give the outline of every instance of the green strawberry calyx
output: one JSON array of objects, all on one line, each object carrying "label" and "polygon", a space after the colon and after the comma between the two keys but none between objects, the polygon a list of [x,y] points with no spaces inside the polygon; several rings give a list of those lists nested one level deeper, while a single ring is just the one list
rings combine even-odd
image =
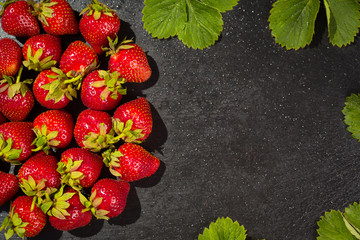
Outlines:
[{"label": "green strawberry calyx", "polygon": [[105,4],[101,3],[96,0],[92,0],[90,4],[84,9],[82,11],[80,14],[81,15],[87,13],[88,16],[94,16],[92,17],[96,20],[100,19],[102,13],[108,16],[113,17],[115,13],[115,11],[111,9],[107,6]]},{"label": "green strawberry calyx", "polygon": [[23,61],[23,65],[29,69],[30,70],[39,71],[39,72],[45,69],[48,69],[56,65],[57,61],[55,60],[53,60],[53,56],[48,56],[44,58],[41,61],[40,59],[43,54],[43,50],[44,49],[40,48],[35,52],[35,54],[31,53],[33,52],[30,46],[28,46],[27,53],[26,57],[27,59]]},{"label": "green strawberry calyx", "polygon": [[50,195],[58,190],[55,188],[46,187],[46,179],[41,179],[40,181],[36,182],[34,178],[30,175],[29,177],[28,175],[28,179],[22,179],[22,180],[19,185],[20,187],[27,196],[33,196],[33,202],[31,208],[31,212],[34,208],[35,204],[40,207],[43,202],[45,197],[45,196]]},{"label": "green strawberry calyx", "polygon": [[34,133],[35,131],[36,137],[32,143],[32,145],[34,145],[37,147],[31,150],[35,152],[43,150],[46,154],[49,154],[51,147],[55,147],[59,145],[60,143],[60,141],[56,140],[57,134],[58,136],[58,131],[54,131],[48,132],[46,124],[42,125],[41,129],[35,128],[33,129]]},{"label": "green strawberry calyx", "polygon": [[117,177],[121,177],[122,175],[115,169],[121,167],[119,158],[123,156],[123,155],[120,151],[114,150],[116,151],[113,151],[110,149],[107,150],[102,153],[102,155],[104,164],[108,167],[111,174]]},{"label": "green strawberry calyx", "polygon": [[21,218],[18,215],[18,213],[14,213],[14,207],[12,207],[8,216],[6,216],[2,223],[1,228],[0,226],[0,231],[7,229],[4,235],[5,235],[6,240],[10,239],[14,234],[15,233],[20,237],[23,239],[24,239],[25,233],[25,227],[30,223],[26,222],[23,222]]},{"label": "green strawberry calyx", "polygon": [[119,141],[119,139],[114,137],[114,131],[111,129],[107,134],[106,128],[104,123],[100,123],[99,126],[99,133],[91,132],[90,132],[86,135],[85,136],[83,141],[84,147],[85,148],[93,152],[99,152],[103,149],[108,148],[112,148],[115,143]]},{"label": "green strawberry calyx", "polygon": [[62,185],[60,189],[56,192],[52,198],[48,197],[43,203],[41,206],[42,211],[46,214],[50,216],[53,216],[59,219],[65,219],[66,217],[71,215],[67,212],[67,208],[71,205],[67,202],[78,192],[68,192],[64,193],[64,189],[65,185]]},{"label": "green strawberry calyx", "polygon": [[55,5],[59,3],[57,2],[50,2],[50,0],[43,0],[38,3],[32,0],[27,0],[27,1],[34,9],[35,14],[38,18],[40,22],[47,26],[49,26],[47,19],[53,17],[54,10],[51,8]]},{"label": "green strawberry calyx", "polygon": [[13,142],[12,138],[5,139],[2,133],[0,133],[0,159],[15,165],[19,165],[22,164],[18,160],[22,151],[22,149],[19,149],[13,148]]},{"label": "green strawberry calyx", "polygon": [[106,215],[110,212],[108,211],[103,209],[99,209],[100,204],[102,203],[103,199],[102,197],[98,197],[96,196],[97,192],[96,188],[95,190],[93,190],[89,199],[86,198],[83,194],[79,192],[80,201],[85,208],[82,212],[90,210],[94,216],[98,219],[102,219],[109,220],[109,217]]},{"label": "green strawberry calyx", "polygon": [[115,54],[121,50],[125,50],[130,49],[134,47],[134,45],[129,44],[134,42],[133,41],[132,39],[128,39],[125,37],[122,42],[119,43],[118,40],[118,36],[116,36],[114,40],[112,39],[108,36],[107,38],[109,42],[109,47],[102,47],[102,50],[106,52],[106,56],[110,56]]},{"label": "green strawberry calyx", "polygon": [[103,79],[103,80],[93,82],[91,85],[92,86],[96,88],[99,88],[104,87],[104,89],[101,93],[100,96],[102,100],[106,100],[109,96],[114,99],[116,100],[118,98],[118,94],[122,95],[126,95],[127,91],[126,87],[122,87],[126,82],[125,78],[121,78],[119,73],[115,71],[115,72],[111,73],[108,71],[103,70],[99,70],[98,73],[99,73],[99,77]]},{"label": "green strawberry calyx", "polygon": [[57,171],[62,175],[61,180],[62,184],[68,185],[72,187],[74,189],[78,191],[82,189],[81,183],[80,185],[80,180],[84,178],[85,176],[82,172],[78,171],[77,171],[80,167],[83,161],[83,160],[74,161],[70,158],[68,158],[66,163],[59,161]]},{"label": "green strawberry calyx", "polygon": [[134,120],[130,119],[125,122],[122,122],[121,120],[117,118],[113,118],[112,120],[113,124],[113,128],[115,132],[118,136],[115,138],[119,138],[127,142],[136,143],[140,143],[143,141],[137,140],[142,138],[146,135],[142,133],[143,129],[134,129],[133,126],[133,121]]},{"label": "green strawberry calyx", "polygon": [[34,81],[32,79],[28,79],[21,81],[20,82],[22,72],[23,70],[23,66],[21,66],[15,80],[14,77],[4,76],[4,79],[0,80],[0,86],[2,86],[0,89],[0,93],[5,92],[7,89],[8,97],[12,99],[15,95],[20,94],[24,97],[27,92],[29,89],[26,84],[30,84]]},{"label": "green strawberry calyx", "polygon": [[81,80],[81,76],[73,77],[75,78],[70,78],[66,75],[59,69],[52,66],[51,71],[57,74],[55,75],[47,75],[47,77],[51,79],[56,79],[51,82],[47,84],[41,86],[41,88],[47,91],[49,91],[48,92],[45,98],[46,101],[52,100],[56,103],[62,100],[65,95],[71,102],[74,98],[77,98],[77,92],[75,88],[77,88],[78,84],[80,84]]}]

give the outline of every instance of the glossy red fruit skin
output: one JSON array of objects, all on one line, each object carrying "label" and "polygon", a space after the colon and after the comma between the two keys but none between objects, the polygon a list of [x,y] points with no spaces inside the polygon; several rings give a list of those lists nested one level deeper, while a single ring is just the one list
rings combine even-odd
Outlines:
[{"label": "glossy red fruit skin", "polygon": [[110,211],[106,216],[110,218],[116,217],[122,213],[125,208],[128,194],[130,190],[130,185],[126,181],[104,178],[94,184],[92,188],[91,193],[93,193],[96,189],[96,198],[98,197],[102,198],[102,203],[96,208],[99,209]]},{"label": "glossy red fruit skin", "polygon": [[129,119],[133,119],[133,125],[131,130],[139,129],[143,129],[142,133],[145,135],[137,140],[141,141],[145,140],[150,134],[152,130],[153,121],[152,118],[150,106],[148,102],[143,96],[139,98],[123,104],[118,107],[114,113],[113,118],[118,119],[122,122],[126,123]]},{"label": "glossy red fruit skin", "polygon": [[120,167],[113,168],[122,175],[119,178],[125,181],[130,182],[136,181],[150,176],[154,174],[158,169],[160,165],[160,162],[158,158],[154,156],[139,145],[131,143],[126,143],[119,147],[118,151],[119,151],[124,155],[119,158]]},{"label": "glossy red fruit skin", "polygon": [[93,49],[82,41],[73,41],[67,48],[64,52],[61,58],[59,67],[65,74],[71,71],[75,71],[77,73],[74,75],[80,75],[84,76],[89,73],[96,68],[99,62],[98,56]]},{"label": "glossy red fruit skin", "polygon": [[41,87],[43,86],[56,80],[57,79],[51,78],[49,78],[48,75],[53,76],[57,76],[57,73],[53,72],[50,68],[39,73],[33,84],[33,93],[36,100],[43,106],[49,109],[61,109],[65,107],[69,104],[70,100],[69,98],[68,98],[64,95],[61,100],[55,103],[55,99],[46,100],[46,97],[48,93],[49,92]]},{"label": "glossy red fruit skin", "polygon": [[109,16],[102,13],[99,19],[95,20],[95,18],[91,15],[84,14],[81,19],[79,23],[79,28],[81,33],[84,38],[90,45],[95,51],[99,55],[105,53],[100,47],[108,47],[109,43],[107,37],[114,39],[119,31],[120,25],[120,20],[116,13],[112,12],[113,16]]},{"label": "glossy red fruit skin", "polygon": [[146,56],[144,52],[139,45],[130,43],[125,45],[134,46],[129,49],[121,49],[116,53],[110,56],[108,65],[108,69],[112,72],[116,71],[119,72],[121,77],[125,78],[128,82],[132,82],[141,83],[146,81],[151,77],[152,71],[148,63]]},{"label": "glossy red fruit skin", "polygon": [[51,188],[59,188],[61,184],[60,174],[56,171],[58,161],[55,156],[51,155],[47,155],[43,152],[36,153],[23,163],[19,170],[18,174],[19,182],[22,184],[24,180],[28,180],[29,176],[32,176],[34,180],[38,183],[40,180],[45,179],[45,186]]},{"label": "glossy red fruit skin", "polygon": [[53,10],[52,17],[47,17],[46,19],[49,25],[47,26],[46,24],[42,24],[44,29],[48,34],[59,35],[73,35],[78,33],[79,29],[78,24],[76,20],[75,14],[69,3],[65,0],[52,0],[48,1],[51,3],[53,2],[57,2],[57,4],[49,8]]},{"label": "glossy red fruit skin", "polygon": [[4,31],[9,34],[19,37],[29,37],[34,36],[39,34],[40,32],[39,24],[35,16],[31,14],[32,8],[26,1],[17,1],[10,4],[5,8],[4,13],[1,19],[1,24]]},{"label": "glossy red fruit skin", "polygon": [[76,141],[79,146],[83,148],[85,147],[83,141],[85,140],[85,136],[91,132],[96,133],[100,133],[100,123],[104,123],[106,131],[106,133],[109,133],[112,128],[112,121],[111,117],[107,112],[99,111],[88,109],[86,109],[79,114],[74,128],[74,136]]},{"label": "glossy red fruit skin", "polygon": [[68,149],[62,153],[60,161],[66,164],[69,158],[73,160],[74,161],[82,160],[81,166],[75,171],[83,172],[84,176],[85,177],[80,180],[80,185],[85,188],[92,187],[99,177],[101,172],[101,169],[103,165],[102,157],[99,155],[91,152],[85,149],[79,148],[72,148]]},{"label": "glossy red fruit skin", "polygon": [[32,153],[33,146],[31,145],[35,138],[35,134],[32,130],[32,123],[28,122],[7,122],[1,125],[0,126],[0,134],[3,134],[4,139],[6,140],[10,138],[13,140],[13,144],[12,148],[17,149],[22,149],[22,151],[18,159],[15,160],[22,161],[23,161],[30,157]]},{"label": "glossy red fruit skin", "polygon": [[18,181],[17,177],[13,174],[11,174],[0,171],[0,206],[4,205],[7,202],[17,193],[19,188]]},{"label": "glossy red fruit skin", "polygon": [[61,43],[61,39],[57,36],[49,34],[39,34],[41,35],[37,35],[30,38],[25,42],[22,50],[22,54],[25,60],[28,60],[27,55],[28,47],[30,46],[32,50],[32,55],[33,57],[38,49],[43,49],[43,53],[39,59],[40,60],[41,60],[49,56],[54,56],[51,58],[57,62],[60,60],[62,53]]},{"label": "glossy red fruit skin", "polygon": [[89,74],[85,77],[82,83],[81,92],[81,99],[84,105],[89,108],[95,110],[108,111],[113,109],[117,107],[121,101],[122,100],[122,96],[121,94],[117,92],[117,98],[115,99],[109,96],[105,99],[101,99],[101,93],[105,88],[107,86],[100,87],[96,87],[92,86],[93,82],[104,80],[99,76],[99,72],[100,71],[96,70]]},{"label": "glossy red fruit skin", "polygon": [[40,114],[35,118],[33,123],[35,128],[40,130],[44,124],[47,126],[47,131],[50,132],[54,131],[58,131],[58,136],[54,139],[60,141],[59,145],[55,146],[58,148],[63,148],[67,147],[70,143],[72,139],[73,135],[73,131],[74,125],[72,115],[64,110],[49,110]]},{"label": "glossy red fruit skin", "polygon": [[[83,227],[89,224],[92,218],[92,214],[91,211],[87,211],[83,212],[85,208],[80,201],[79,194],[77,193],[71,198],[67,202],[71,205],[66,209],[70,216],[66,216],[65,219],[60,219],[53,216],[49,216],[49,221],[52,226],[56,229],[62,231],[68,231],[73,230],[77,228]],[[66,188],[63,193],[72,192],[76,192],[76,191],[71,188]]]},{"label": "glossy red fruit skin", "polygon": [[[8,120],[13,121],[21,121],[25,120],[28,115],[33,108],[35,103],[34,97],[31,91],[27,91],[23,97],[21,93],[16,94],[12,99],[8,95],[8,90],[3,91],[5,92],[0,93],[0,110]],[[0,88],[4,86],[4,84],[3,83],[0,87]]]},{"label": "glossy red fruit skin", "polygon": [[4,75],[9,76],[15,76],[17,73],[21,65],[22,56],[21,52],[21,48],[19,44],[14,40],[9,38],[3,38],[1,39],[0,40],[0,78],[2,79]]}]

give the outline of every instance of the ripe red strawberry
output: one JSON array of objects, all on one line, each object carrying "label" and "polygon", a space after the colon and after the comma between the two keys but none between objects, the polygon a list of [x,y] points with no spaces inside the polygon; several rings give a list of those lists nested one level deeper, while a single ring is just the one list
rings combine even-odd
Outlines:
[{"label": "ripe red strawberry", "polygon": [[99,60],[97,55],[93,49],[82,41],[73,41],[67,48],[64,52],[61,58],[60,63],[60,69],[69,76],[74,77],[79,75],[84,76],[92,71],[98,67]]},{"label": "ripe red strawberry", "polygon": [[61,42],[60,37],[48,34],[41,34],[32,37],[27,40],[24,45],[22,51],[23,56],[25,60],[23,62],[24,66],[30,70],[41,71],[45,69],[48,69],[58,63],[60,59],[62,53]]},{"label": "ripe red strawberry", "polygon": [[[86,226],[92,220],[92,215],[90,211],[86,211],[86,209],[82,203],[80,202],[79,193],[75,190],[71,188],[67,188],[64,190],[64,194],[71,194],[69,199],[63,200],[62,202],[66,202],[67,208],[65,209],[68,215],[58,215],[59,211],[54,211],[53,210],[54,214],[51,213],[52,216],[49,216],[49,221],[52,226],[56,229],[62,231],[69,231],[78,228]],[[61,197],[55,197],[55,202],[54,206],[56,207],[56,201]],[[63,204],[58,204],[58,208],[59,207],[64,206]]]},{"label": "ripe red strawberry", "polygon": [[72,79],[68,79],[66,75],[58,68],[52,67],[51,69],[45,70],[39,73],[33,84],[33,93],[37,101],[43,106],[49,109],[60,109],[66,107],[70,101],[77,97],[77,92],[74,88],[80,81],[80,77]]},{"label": "ripe red strawberry", "polygon": [[103,149],[108,147],[114,143],[114,133],[112,130],[112,119],[110,115],[106,112],[87,109],[79,114],[75,125],[74,132],[74,136],[77,143],[80,147],[85,148],[93,152],[98,152]]},{"label": "ripe red strawberry", "polygon": [[70,186],[75,189],[79,190],[83,188],[87,188],[93,186],[96,181],[100,175],[101,169],[103,164],[101,156],[91,152],[85,149],[79,148],[70,148],[62,153],[60,161],[58,165],[58,171],[62,176],[62,182]]},{"label": "ripe red strawberry", "polygon": [[31,156],[33,147],[31,144],[35,138],[35,134],[32,130],[32,123],[28,122],[6,122],[0,126],[0,158],[6,161],[14,164],[18,164]]},{"label": "ripe red strawberry", "polygon": [[10,210],[9,216],[5,218],[0,229],[0,230],[7,229],[5,233],[6,239],[9,239],[15,232],[20,238],[29,237],[33,237],[39,234],[45,226],[47,221],[47,217],[38,206],[35,205],[32,210],[32,202],[33,198],[29,196],[18,196],[11,205]]},{"label": "ripe red strawberry", "polygon": [[43,28],[48,34],[59,35],[70,35],[77,34],[79,31],[78,24],[76,20],[74,12],[69,3],[65,0],[44,0],[39,3],[34,4],[34,8],[37,14],[39,19],[42,23]]},{"label": "ripe red strawberry", "polygon": [[100,3],[96,0],[92,0],[91,4],[90,4],[80,13],[83,15],[79,23],[79,28],[81,33],[84,38],[90,45],[98,55],[103,53],[102,47],[108,47],[109,43],[108,36],[110,39],[114,39],[119,30],[120,26],[120,20],[115,11],[111,9],[103,3]]},{"label": "ripe red strawberry", "polygon": [[[90,198],[91,206],[90,208],[94,216],[100,219],[107,219],[115,217],[121,214],[125,208],[128,194],[130,190],[130,185],[126,182],[121,180],[117,180],[108,178],[103,178],[94,184],[91,190],[91,194]],[[86,205],[88,203],[82,203]]]},{"label": "ripe red strawberry", "polygon": [[22,56],[21,52],[21,48],[18,43],[14,40],[9,38],[3,38],[1,39],[0,40],[0,78],[4,78],[4,75],[9,76],[15,76],[17,73],[21,65]]},{"label": "ripe red strawberry", "polygon": [[74,125],[72,115],[67,112],[63,110],[49,110],[42,113],[35,118],[33,123],[34,125],[34,131],[37,136],[33,143],[37,147],[32,151],[37,151],[44,150],[46,154],[50,152],[50,148],[63,148],[67,147],[70,143],[72,139],[73,135],[73,131]]},{"label": "ripe red strawberry", "polygon": [[18,180],[16,176],[12,174],[7,173],[0,171],[0,206],[4,205],[7,202],[18,192],[19,185],[18,184]]},{"label": "ripe red strawberry", "polygon": [[148,63],[146,55],[140,46],[136,44],[132,43],[132,40],[125,40],[117,46],[117,37],[113,42],[109,40],[110,49],[107,53],[110,57],[108,65],[108,69],[112,72],[119,71],[120,76],[126,79],[127,82],[132,82],[141,83],[146,81],[150,78],[152,71]]},{"label": "ripe red strawberry", "polygon": [[0,112],[0,125],[6,122],[7,122],[7,120],[4,115]]},{"label": "ripe red strawberry", "polygon": [[86,76],[82,83],[81,94],[81,99],[84,105],[91,109],[107,111],[116,108],[119,104],[122,98],[122,95],[126,95],[126,89],[121,85],[125,83],[125,79],[119,77],[118,72],[110,73],[108,71],[100,70],[95,70]]},{"label": "ripe red strawberry", "polygon": [[143,141],[148,137],[152,130],[153,121],[152,118],[150,106],[148,102],[143,96],[139,98],[126,103],[119,106],[114,113],[113,118],[114,119],[113,124],[114,131],[126,142],[130,142],[139,143]]},{"label": "ripe red strawberry", "polygon": [[13,121],[23,121],[28,115],[32,109],[34,105],[34,98],[32,93],[26,85],[32,83],[32,80],[29,79],[21,81],[20,80],[23,68],[21,66],[16,80],[12,77],[5,76],[4,80],[0,80],[0,110],[8,120]]},{"label": "ripe red strawberry", "polygon": [[105,165],[109,167],[110,172],[124,181],[130,182],[139,180],[143,178],[148,177],[154,174],[157,170],[159,168],[160,162],[158,158],[154,156],[139,145],[132,143],[125,143],[116,151],[112,152],[109,150],[103,153]]},{"label": "ripe red strawberry", "polygon": [[35,197],[34,201],[39,205],[42,203],[42,198],[46,193],[50,194],[54,192],[59,188],[61,184],[60,175],[57,171],[57,167],[58,161],[55,156],[51,155],[47,155],[43,152],[38,152],[27,160],[19,169],[18,176],[21,188],[26,195]]},{"label": "ripe red strawberry", "polygon": [[19,37],[29,37],[34,36],[39,34],[40,32],[39,24],[36,18],[32,13],[33,9],[26,1],[7,1],[3,6],[3,10],[1,17],[1,23],[2,29],[7,33]]}]

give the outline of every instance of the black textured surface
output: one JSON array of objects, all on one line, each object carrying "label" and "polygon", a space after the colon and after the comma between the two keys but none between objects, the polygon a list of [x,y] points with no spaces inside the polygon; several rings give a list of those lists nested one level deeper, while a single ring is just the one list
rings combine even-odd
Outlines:
[{"label": "black textured surface", "polygon": [[[231,11],[224,14],[224,28],[220,40],[212,47],[202,51],[188,49],[176,38],[165,40],[154,39],[143,29],[142,16],[143,1],[120,0],[116,1],[102,0],[117,12],[123,22],[122,34],[135,37],[135,41],[147,52],[154,74],[148,84],[129,86],[130,94],[124,101],[139,96],[145,96],[152,105],[154,116],[154,131],[144,146],[163,161],[159,172],[149,179],[133,184],[126,209],[121,216],[107,222],[94,220],[90,226],[70,232],[58,232],[48,227],[36,239],[82,239],[183,240],[196,239],[198,234],[218,217],[228,216],[244,225],[248,232],[249,239],[286,240],[316,239],[317,220],[329,209],[341,209],[359,199],[360,144],[346,131],[341,111],[346,97],[351,93],[359,92],[359,42],[344,48],[334,47],[328,42],[323,10],[316,28],[315,39],[309,47],[298,51],[288,51],[275,44],[269,30],[267,21],[272,1],[242,1]],[[70,4],[78,12],[84,8],[87,2],[71,0]],[[79,104],[73,103],[68,110],[77,111],[83,107]],[[6,214],[6,206],[1,209],[1,221]],[[2,32],[1,37],[8,36]],[[36,115],[38,109],[31,114]]]}]

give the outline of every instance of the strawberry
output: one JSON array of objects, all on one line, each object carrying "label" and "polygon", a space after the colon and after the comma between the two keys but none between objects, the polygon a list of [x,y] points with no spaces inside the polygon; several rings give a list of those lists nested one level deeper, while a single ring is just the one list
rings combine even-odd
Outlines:
[{"label": "strawberry", "polygon": [[6,122],[7,122],[7,120],[4,115],[0,112],[0,125]]},{"label": "strawberry", "polygon": [[49,109],[60,109],[66,107],[70,101],[77,97],[77,91],[75,90],[73,85],[79,84],[80,80],[80,75],[76,78],[70,79],[58,68],[52,67],[51,69],[45,70],[39,73],[33,84],[33,93],[37,101],[43,106]]},{"label": "strawberry", "polygon": [[40,32],[39,24],[36,18],[33,14],[33,8],[25,1],[16,1],[6,0],[4,4],[0,4],[4,7],[1,12],[1,25],[3,30],[7,33],[14,36],[19,37],[29,37],[34,36],[39,34]]},{"label": "strawberry", "polygon": [[113,127],[115,132],[126,142],[130,142],[139,143],[143,141],[148,137],[152,130],[153,121],[152,118],[150,106],[148,102],[143,96],[139,98],[126,103],[119,106],[114,113],[113,118]]},{"label": "strawberry", "polygon": [[6,229],[8,230],[4,233],[7,240],[15,233],[22,238],[27,237],[29,238],[38,235],[45,226],[47,221],[47,217],[38,206],[34,205],[32,210],[32,202],[33,198],[29,196],[18,196],[11,205],[9,214],[4,220],[0,229],[0,231]]},{"label": "strawberry", "polygon": [[117,151],[111,152],[111,150],[106,150],[103,154],[105,165],[109,167],[110,172],[124,181],[130,182],[139,180],[143,178],[148,177],[154,174],[157,170],[159,168],[160,162],[158,158],[154,156],[139,145],[132,143],[126,143],[121,145]]},{"label": "strawberry", "polygon": [[112,119],[110,115],[106,112],[87,109],[79,114],[75,125],[74,132],[74,136],[77,143],[80,147],[85,148],[93,152],[98,152],[102,149],[107,148],[114,142],[114,134],[112,130]]},{"label": "strawberry", "polygon": [[119,77],[118,72],[110,73],[108,71],[100,70],[96,70],[87,75],[83,81],[81,89],[81,99],[84,105],[92,109],[97,110],[101,110],[106,111],[111,110],[118,106],[122,98],[122,95],[126,95],[126,89],[121,85],[125,83],[125,79]]},{"label": "strawberry", "polygon": [[64,52],[60,60],[60,64],[59,68],[65,73],[69,76],[71,75],[73,77],[80,75],[80,76],[84,76],[92,71],[98,67],[99,60],[97,55],[93,49],[82,41],[73,41],[67,48]]},{"label": "strawberry", "polygon": [[18,176],[21,188],[26,195],[30,196],[34,196],[34,200],[39,206],[42,202],[42,199],[45,194],[50,194],[54,192],[59,188],[61,184],[60,175],[57,171],[57,167],[58,161],[55,156],[51,155],[47,155],[43,152],[38,152],[27,160],[19,169]]},{"label": "strawberry", "polygon": [[32,150],[35,151],[44,150],[48,154],[51,148],[63,148],[67,147],[70,143],[72,139],[73,135],[73,131],[74,125],[72,115],[64,110],[49,110],[42,113],[35,118],[33,123],[34,125],[34,131],[36,135],[36,139],[33,141],[33,145],[36,145],[36,149]]},{"label": "strawberry", "polygon": [[112,72],[119,71],[120,76],[126,79],[127,82],[132,82],[141,83],[146,81],[151,77],[152,71],[148,63],[146,55],[140,46],[136,44],[132,43],[132,40],[125,40],[117,46],[117,38],[113,41],[108,37],[109,43],[109,49],[106,55],[110,57],[108,65],[108,69]]},{"label": "strawberry", "polygon": [[23,121],[28,115],[32,109],[34,105],[34,97],[32,93],[26,85],[32,83],[32,80],[29,79],[21,81],[20,80],[23,68],[21,66],[18,74],[16,80],[12,77],[5,76],[3,80],[0,80],[0,110],[8,120],[13,121]]},{"label": "strawberry", "polygon": [[35,138],[35,134],[32,130],[32,123],[28,122],[6,122],[0,126],[0,158],[8,162],[15,164],[20,164],[20,162],[24,161],[31,156],[33,147],[31,144]]},{"label": "strawberry", "polygon": [[24,45],[22,51],[23,56],[25,60],[23,62],[24,66],[30,70],[41,71],[49,68],[57,64],[59,61],[62,53],[61,42],[60,37],[48,34],[41,34],[32,37],[27,40]]},{"label": "strawberry", "polygon": [[21,52],[21,48],[18,43],[14,40],[9,38],[4,38],[0,39],[0,78],[4,78],[4,75],[9,76],[15,76],[18,72],[19,69],[21,65],[22,56]]},{"label": "strawberry", "polygon": [[111,9],[107,6],[105,4],[101,3],[96,0],[92,0],[91,4],[90,4],[79,14],[83,15],[79,23],[79,28],[81,33],[84,38],[90,45],[94,49],[96,53],[100,55],[104,52],[101,48],[109,46],[109,42],[107,38],[114,39],[119,31],[120,25],[120,20],[115,11]]},{"label": "strawberry", "polygon": [[7,202],[18,192],[19,185],[18,184],[18,180],[16,176],[12,174],[7,173],[0,171],[0,206],[4,205]]},{"label": "strawberry", "polygon": [[[56,196],[55,199],[54,207],[62,210],[58,211],[50,211],[49,221],[51,225],[56,229],[62,231],[68,231],[73,230],[80,227],[86,226],[91,221],[92,217],[91,212],[86,210],[86,209],[83,205],[80,200],[80,194],[73,189],[69,187],[65,188],[63,194],[60,196]],[[66,214],[60,214],[66,211]],[[63,206],[67,206],[66,210]]]},{"label": "strawberry", "polygon": [[130,184],[124,181],[107,178],[103,178],[95,183],[91,190],[90,201],[83,198],[80,199],[84,206],[88,206],[88,207],[96,218],[101,219],[107,219],[115,217],[122,213],[126,205],[127,199],[128,194],[130,190]]},{"label": "strawberry", "polygon": [[48,34],[59,35],[73,35],[78,33],[79,29],[77,21],[73,10],[68,2],[64,0],[43,0],[39,3],[33,4],[39,20],[40,20],[44,29]]},{"label": "strawberry", "polygon": [[60,162],[58,164],[58,171],[62,176],[62,183],[66,184],[70,186],[75,189],[79,190],[83,188],[87,188],[93,186],[96,181],[100,175],[101,169],[103,164],[101,156],[91,152],[85,149],[79,148],[70,148],[63,152],[61,156]]}]

